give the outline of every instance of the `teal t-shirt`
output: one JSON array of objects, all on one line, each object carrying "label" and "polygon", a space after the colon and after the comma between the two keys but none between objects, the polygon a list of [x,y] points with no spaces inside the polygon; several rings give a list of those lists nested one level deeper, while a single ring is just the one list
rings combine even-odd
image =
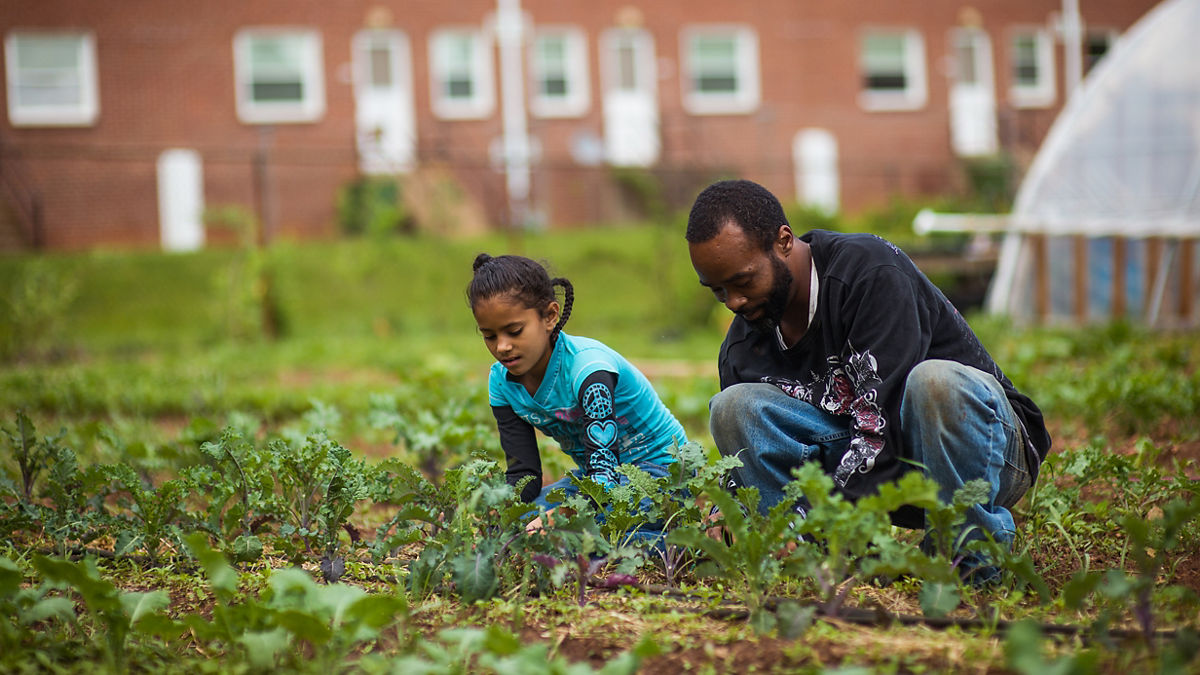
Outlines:
[{"label": "teal t-shirt", "polygon": [[613,398],[613,413],[617,427],[614,448],[621,463],[642,463],[665,464],[673,462],[672,447],[688,442],[683,427],[662,402],[645,376],[618,353],[597,340],[560,333],[554,347],[542,382],[535,394],[530,395],[522,384],[509,379],[507,369],[499,362],[493,364],[489,377],[489,398],[491,406],[510,406],[516,415],[558,442],[561,448],[582,468],[586,467],[585,418],[578,391],[588,376],[598,371],[616,373],[617,383]]}]

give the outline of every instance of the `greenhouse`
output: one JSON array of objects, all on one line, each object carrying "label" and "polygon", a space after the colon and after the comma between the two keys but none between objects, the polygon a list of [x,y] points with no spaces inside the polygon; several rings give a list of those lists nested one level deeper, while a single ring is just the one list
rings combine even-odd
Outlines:
[{"label": "greenhouse", "polygon": [[1200,0],[1167,0],[1131,28],[1073,93],[1036,156],[1019,189],[1011,215],[996,217],[925,213],[918,217],[917,230],[982,230],[1006,233],[988,299],[989,310],[1025,320],[1081,322],[1128,318],[1163,327],[1195,324],[1198,273],[1195,240],[1200,234],[1200,46],[1195,37],[1200,31]]}]

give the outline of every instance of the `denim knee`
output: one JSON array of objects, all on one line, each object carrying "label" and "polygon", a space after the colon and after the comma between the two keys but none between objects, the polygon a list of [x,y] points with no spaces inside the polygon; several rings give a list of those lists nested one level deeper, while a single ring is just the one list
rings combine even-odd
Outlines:
[{"label": "denim knee", "polygon": [[719,451],[723,454],[733,454],[745,448],[753,426],[760,423],[767,405],[767,398],[779,390],[772,385],[759,383],[739,383],[731,386],[714,395],[710,401],[710,429]]},{"label": "denim knee", "polygon": [[760,401],[765,389],[770,389],[772,385],[756,383],[739,383],[731,386],[719,392],[711,398],[709,406],[711,418],[711,424],[724,424],[736,423],[744,419],[746,414],[755,412],[761,406]]},{"label": "denim knee", "polygon": [[966,381],[971,378],[970,367],[957,362],[946,360],[927,360],[919,363],[912,369],[906,379],[904,398],[906,403],[914,403],[935,409],[952,409],[957,400],[968,392],[968,388],[963,386]]}]

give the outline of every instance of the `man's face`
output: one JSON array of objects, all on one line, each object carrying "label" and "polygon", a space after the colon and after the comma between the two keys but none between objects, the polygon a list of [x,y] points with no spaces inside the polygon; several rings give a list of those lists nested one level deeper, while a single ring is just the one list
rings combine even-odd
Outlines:
[{"label": "man's face", "polygon": [[774,247],[766,252],[755,242],[748,238],[740,226],[727,224],[709,241],[689,245],[690,255],[701,284],[711,290],[716,298],[732,311],[742,317],[758,330],[771,330],[778,324],[790,300],[793,281],[792,273]]}]

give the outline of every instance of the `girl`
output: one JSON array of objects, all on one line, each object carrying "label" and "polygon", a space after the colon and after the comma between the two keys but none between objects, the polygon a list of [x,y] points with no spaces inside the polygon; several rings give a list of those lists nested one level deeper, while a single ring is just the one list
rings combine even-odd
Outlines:
[{"label": "girl", "polygon": [[[526,257],[507,255],[494,257],[482,252],[473,263],[474,276],[467,289],[468,301],[488,351],[497,359],[489,374],[489,398],[507,461],[506,481],[513,486],[526,476],[534,477],[522,488],[521,499],[548,509],[547,497],[552,490],[563,488],[568,496],[578,493],[569,476],[543,488],[541,463],[534,428],[555,439],[578,466],[571,474],[588,477],[609,488],[627,479],[616,471],[619,464],[635,464],[655,477],[667,476],[666,465],[675,461],[671,449],[687,442],[683,428],[659,398],[643,374],[617,353],[598,341],[561,332],[573,308],[573,287],[566,278],[551,279],[542,265]],[[556,300],[554,286],[564,288],[563,305]],[[541,527],[541,518],[530,523],[530,531]]]}]

